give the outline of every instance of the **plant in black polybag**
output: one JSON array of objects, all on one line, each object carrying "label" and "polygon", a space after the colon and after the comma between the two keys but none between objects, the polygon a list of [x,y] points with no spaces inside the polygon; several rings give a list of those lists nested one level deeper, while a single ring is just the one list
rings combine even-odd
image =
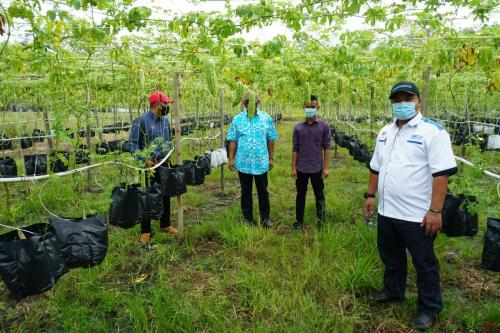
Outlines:
[{"label": "plant in black polybag", "polygon": [[0,236],[0,274],[7,288],[17,301],[28,296],[39,294],[51,289],[61,276],[66,273],[68,269],[61,256],[59,244],[54,234],[46,231],[48,226],[47,224],[36,224],[22,228],[29,232],[13,231]]},{"label": "plant in black polybag", "polygon": [[161,184],[161,189],[163,194],[170,197],[173,197],[181,195],[187,192],[187,187],[185,170],[183,165],[176,165],[169,167],[160,167],[155,170],[160,174]]},{"label": "plant in black polybag", "polygon": [[487,218],[487,228],[484,237],[483,249],[482,258],[481,264],[483,268],[496,272],[500,272],[500,219],[496,218]]},{"label": "plant in black polybag", "polygon": [[17,175],[17,166],[15,160],[7,156],[3,158],[0,158],[0,176],[3,177],[16,177]]},{"label": "plant in black polybag", "polygon": [[108,245],[108,236],[105,216],[89,216],[85,218],[64,218],[50,217],[49,222],[59,243],[61,254],[66,264],[70,268],[79,268],[77,267],[87,268],[95,266],[101,263],[104,259],[107,253]]},{"label": "plant in black polybag", "polygon": [[112,200],[109,211],[109,220],[110,224],[126,229],[130,228],[140,223],[143,219],[147,217],[147,206],[145,205],[142,187],[138,184],[127,185],[123,183],[113,189],[111,195],[111,200]]},{"label": "plant in black polybag", "polygon": [[32,155],[25,155],[24,157],[24,161],[26,173],[26,175],[31,176],[43,175],[47,174],[47,154],[36,154]]},{"label": "plant in black polybag", "polygon": [[52,152],[49,159],[50,171],[56,173],[60,172],[64,172],[68,170],[70,152],[59,151],[57,152]]}]

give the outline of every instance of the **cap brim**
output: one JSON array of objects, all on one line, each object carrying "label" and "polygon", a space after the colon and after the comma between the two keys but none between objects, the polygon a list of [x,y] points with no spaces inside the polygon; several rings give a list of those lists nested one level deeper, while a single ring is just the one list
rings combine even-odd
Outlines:
[{"label": "cap brim", "polygon": [[417,93],[410,91],[402,89],[400,90],[398,90],[390,94],[389,99],[392,99],[396,94],[400,92],[404,92],[408,93],[412,95],[418,95]]}]

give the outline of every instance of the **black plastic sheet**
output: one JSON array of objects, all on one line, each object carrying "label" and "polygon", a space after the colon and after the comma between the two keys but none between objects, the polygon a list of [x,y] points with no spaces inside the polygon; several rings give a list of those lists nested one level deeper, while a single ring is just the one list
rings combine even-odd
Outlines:
[{"label": "black plastic sheet", "polygon": [[67,273],[68,269],[61,256],[59,244],[54,234],[50,232],[46,232],[48,224],[35,224],[22,229],[35,233],[35,235],[28,233],[24,233],[25,239],[20,239],[18,231],[13,231],[0,236],[0,274],[7,288],[11,293],[15,299],[19,300],[28,296],[42,293],[51,289],[61,276]]},{"label": "black plastic sheet", "polygon": [[47,174],[47,155],[45,154],[36,154],[34,155],[25,155],[24,157],[24,161],[26,173],[26,175],[31,176],[43,175]]},{"label": "black plastic sheet", "polygon": [[0,158],[0,176],[5,177],[16,177],[17,175],[17,166],[15,160],[9,157],[3,157],[5,158]]},{"label": "black plastic sheet", "polygon": [[487,218],[487,228],[484,237],[483,250],[482,255],[482,259],[481,264],[483,268],[496,272],[500,272],[500,219],[496,218]]},{"label": "black plastic sheet", "polygon": [[62,218],[50,217],[49,222],[54,232],[59,244],[62,257],[69,268],[87,268],[95,266],[102,263],[107,253],[108,245],[108,236],[105,216],[88,216],[90,217],[77,219],[69,218]]}]

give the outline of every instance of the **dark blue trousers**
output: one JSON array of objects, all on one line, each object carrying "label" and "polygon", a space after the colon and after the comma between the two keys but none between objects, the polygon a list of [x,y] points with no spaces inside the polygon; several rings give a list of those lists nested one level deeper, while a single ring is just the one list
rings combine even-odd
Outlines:
[{"label": "dark blue trousers", "polygon": [[420,223],[405,221],[386,217],[378,214],[378,230],[377,245],[381,259],[385,266],[384,277],[384,290],[391,296],[397,298],[404,298],[406,289],[407,273],[407,259],[406,250],[408,250],[413,260],[417,275],[418,299],[418,304],[419,312],[432,316],[436,316],[443,308],[440,286],[439,269],[439,264],[434,252],[434,241],[435,237],[425,235],[425,228],[420,226]]}]

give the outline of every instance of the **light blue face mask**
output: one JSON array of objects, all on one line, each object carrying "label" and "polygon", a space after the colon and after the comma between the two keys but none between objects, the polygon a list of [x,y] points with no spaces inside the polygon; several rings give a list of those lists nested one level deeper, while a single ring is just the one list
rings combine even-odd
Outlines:
[{"label": "light blue face mask", "polygon": [[314,108],[305,108],[304,110],[306,117],[311,118],[315,116],[316,116],[317,110]]},{"label": "light blue face mask", "polygon": [[392,106],[393,114],[394,118],[401,120],[407,120],[413,118],[417,113],[416,108],[416,104],[412,102],[400,102],[402,103],[398,103],[392,104]]}]

